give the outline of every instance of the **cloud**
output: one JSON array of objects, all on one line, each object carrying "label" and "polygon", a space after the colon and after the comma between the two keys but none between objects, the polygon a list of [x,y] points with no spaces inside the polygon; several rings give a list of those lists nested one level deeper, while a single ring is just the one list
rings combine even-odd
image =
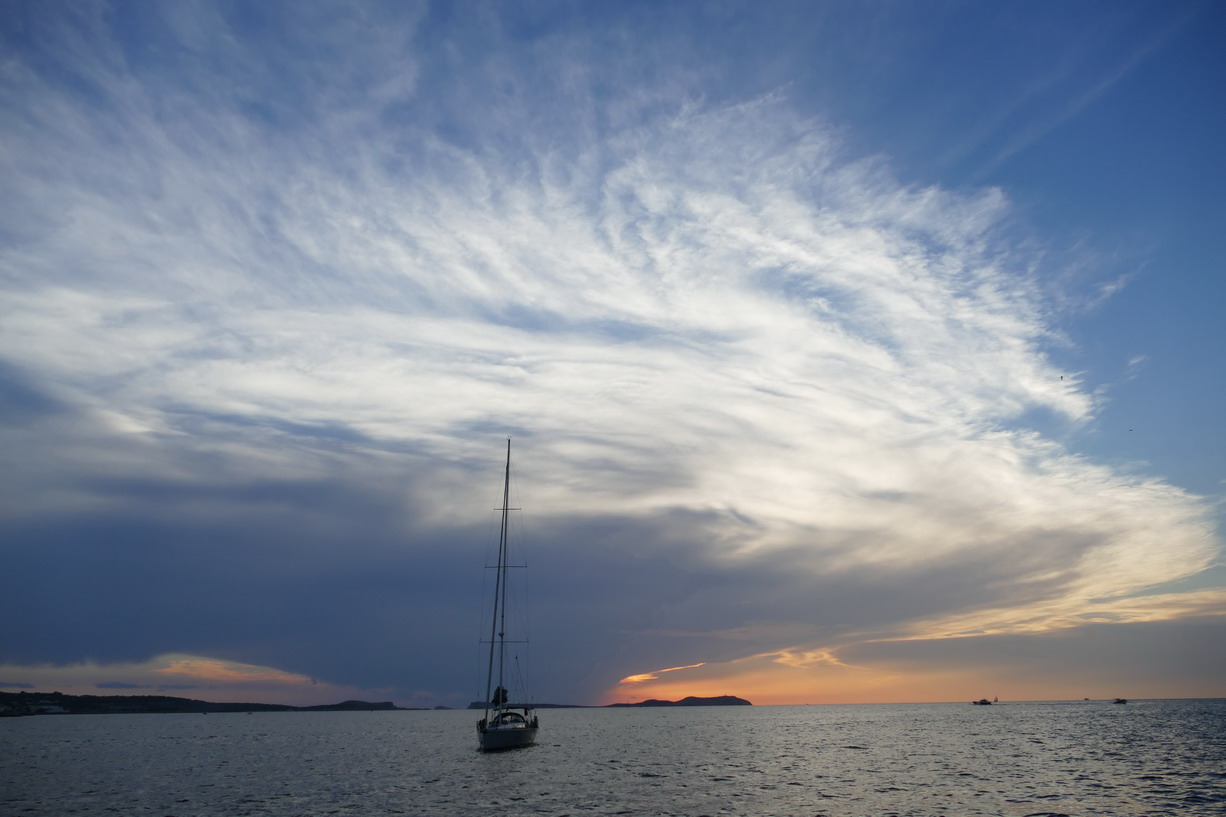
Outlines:
[{"label": "cloud", "polygon": [[635,684],[654,680],[658,680],[659,674],[673,672],[681,670],[692,669],[704,666],[703,662],[689,665],[655,670],[645,673],[628,676],[620,680],[618,684]]},{"label": "cloud", "polygon": [[97,690],[129,691],[140,690],[161,694],[177,694],[189,691],[195,696],[227,701],[262,701],[270,699],[301,705],[334,703],[348,699],[386,700],[389,690],[336,685],[264,667],[181,654],[167,654],[140,661],[72,662],[40,665],[24,668],[34,682],[19,686],[29,689],[57,690],[70,694],[96,694]]},{"label": "cloud", "polygon": [[[1146,32],[1140,44],[1133,44],[1122,57],[1112,49],[1110,57],[1104,60],[1107,45],[1137,23],[1133,14],[1124,14],[1083,35],[1080,47],[1068,49],[1064,57],[1053,66],[1037,72],[1039,78],[1004,102],[1004,107],[960,142],[948,155],[964,154],[991,135],[1001,134],[1002,144],[975,175],[981,179],[1014,156],[1024,151],[1070,121],[1078,117],[1105,95],[1109,94],[1126,76],[1153,55],[1169,46],[1176,36],[1202,13],[1202,9],[1188,8],[1181,14],[1163,22],[1156,31]],[[1065,100],[1054,100],[1071,84],[1079,91]],[[1032,115],[1024,117],[1019,114],[1028,110]]]},{"label": "cloud", "polygon": [[188,657],[175,658],[166,665],[153,670],[157,674],[186,676],[205,681],[238,682],[269,682],[293,684],[311,683],[309,678],[266,667],[253,666],[202,658]]},{"label": "cloud", "polygon": [[2,507],[15,549],[3,587],[6,608],[34,623],[12,641],[13,662],[118,665],[189,652],[175,665],[205,682],[329,683],[462,704],[475,627],[474,548],[507,433],[517,440],[517,472],[533,534],[533,604],[556,651],[542,699],[595,696],[643,666],[685,667],[713,679],[738,661],[777,673],[779,655],[829,666],[848,644],[1057,631],[1106,615],[1144,623],[1206,611],[1214,598],[1142,598],[1146,589],[1204,571],[1218,549],[1204,501],[1164,482],[1088,462],[1026,424],[1038,412],[1067,427],[1094,422],[1098,403],[1052,362],[1054,304],[1005,192],[904,185],[882,160],[864,160],[823,120],[798,114],[781,93],[716,104],[685,94],[685,77],[667,77],[656,94],[521,62],[497,37],[462,73],[445,70],[478,42],[422,50],[414,19],[396,22],[367,49],[350,24],[302,23],[269,49],[215,9],[175,10],[149,24],[185,49],[146,54],[88,11],[39,16],[48,33],[23,45],[6,67],[5,172],[13,191],[5,208],[0,340],[7,411]]}]

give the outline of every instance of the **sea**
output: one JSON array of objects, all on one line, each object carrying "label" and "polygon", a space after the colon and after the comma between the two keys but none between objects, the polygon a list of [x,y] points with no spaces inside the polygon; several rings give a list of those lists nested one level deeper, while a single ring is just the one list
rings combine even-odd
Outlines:
[{"label": "sea", "polygon": [[303,712],[210,714],[50,715],[0,719],[0,814],[15,817],[82,815],[156,815],[160,817],[240,817],[244,815],[550,815],[708,815],[864,817],[994,815],[1226,816],[1226,699],[1017,703],[715,707],[679,708],[543,709],[537,746],[494,754],[478,753],[474,711]]}]

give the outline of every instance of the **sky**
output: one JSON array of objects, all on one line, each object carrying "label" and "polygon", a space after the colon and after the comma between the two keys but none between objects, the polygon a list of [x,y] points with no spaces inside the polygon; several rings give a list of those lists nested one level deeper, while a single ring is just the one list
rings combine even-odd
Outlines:
[{"label": "sky", "polygon": [[0,14],[0,689],[312,704],[355,698],[416,706],[465,706],[483,692],[484,608],[508,436],[512,441],[518,596],[531,646],[517,647],[536,701],[587,704],[731,693],[761,704],[1226,696],[1226,570],[1223,566],[1226,196],[1225,7],[1215,2],[969,2],[77,3],[4,1]]}]

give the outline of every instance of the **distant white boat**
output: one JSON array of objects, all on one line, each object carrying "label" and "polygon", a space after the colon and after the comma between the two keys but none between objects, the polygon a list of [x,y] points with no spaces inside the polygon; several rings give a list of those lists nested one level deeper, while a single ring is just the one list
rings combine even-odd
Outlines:
[{"label": "distant white boat", "polygon": [[511,703],[505,680],[507,644],[514,642],[508,640],[506,622],[509,536],[509,494],[511,441],[508,437],[503,500],[501,509],[501,523],[490,636],[490,643],[485,699],[485,715],[477,724],[481,751],[495,751],[530,746],[535,742],[540,723],[530,703]]}]

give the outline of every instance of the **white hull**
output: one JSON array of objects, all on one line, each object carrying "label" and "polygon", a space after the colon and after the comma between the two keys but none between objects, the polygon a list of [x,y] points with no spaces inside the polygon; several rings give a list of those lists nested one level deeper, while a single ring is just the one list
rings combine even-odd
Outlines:
[{"label": "white hull", "polygon": [[481,751],[495,751],[529,746],[534,744],[538,729],[533,727],[514,726],[516,727],[498,727],[479,729]]}]

